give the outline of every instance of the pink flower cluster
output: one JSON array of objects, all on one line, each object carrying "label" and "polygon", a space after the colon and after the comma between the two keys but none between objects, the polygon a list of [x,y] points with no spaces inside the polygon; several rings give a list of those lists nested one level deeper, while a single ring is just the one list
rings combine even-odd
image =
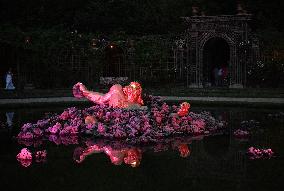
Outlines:
[{"label": "pink flower cluster", "polygon": [[260,149],[252,147],[250,147],[247,152],[248,155],[250,159],[263,159],[267,158],[270,159],[274,154],[274,152],[270,149]]},{"label": "pink flower cluster", "polygon": [[[18,153],[16,157],[17,159],[23,167],[27,167],[31,165],[32,163],[32,158],[33,160],[32,154],[27,148],[23,148],[20,152],[21,153]],[[46,160],[47,154],[46,150],[42,150],[44,151],[37,151],[35,154],[35,158],[36,162],[45,162]]]},{"label": "pink flower cluster", "polygon": [[[78,136],[78,134],[91,134],[98,137],[125,139],[132,143],[157,142],[160,138],[182,134],[187,135],[199,135],[211,133],[224,129],[224,124],[212,117],[208,112],[196,113],[190,112],[180,116],[176,112],[180,109],[176,106],[169,106],[168,104],[161,102],[158,97],[150,96],[142,97],[149,110],[142,110],[138,109],[134,110],[128,109],[114,108],[102,105],[96,105],[81,110],[74,107],[67,109],[58,115],[56,114],[48,116],[34,124],[30,123],[25,124],[18,135],[18,139],[23,140],[31,140],[43,138],[52,135],[57,135],[50,139],[57,144],[62,141],[66,137]],[[59,139],[54,137],[61,137]]]},{"label": "pink flower cluster", "polygon": [[49,135],[48,138],[48,140],[56,144],[57,145],[62,145],[60,144],[67,145],[75,145],[79,143],[78,136],[67,136],[53,135]]},{"label": "pink flower cluster", "polygon": [[233,133],[236,138],[248,138],[250,134],[249,132],[244,130],[238,129],[235,131],[233,132],[235,133]]},{"label": "pink flower cluster", "polygon": [[46,160],[47,155],[47,151],[45,150],[41,151],[37,151],[35,155],[36,161],[37,162],[45,162]]},{"label": "pink flower cluster", "polygon": [[195,119],[197,120],[193,120],[192,123],[193,133],[196,134],[202,134],[204,132],[205,128],[205,124],[204,120],[200,119]]}]

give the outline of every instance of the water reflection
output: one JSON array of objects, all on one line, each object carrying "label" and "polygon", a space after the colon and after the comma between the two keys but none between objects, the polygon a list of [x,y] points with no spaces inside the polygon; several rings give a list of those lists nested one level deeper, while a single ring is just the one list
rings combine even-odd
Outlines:
[{"label": "water reflection", "polygon": [[[93,139],[94,138],[83,138],[76,135],[49,135],[39,139],[18,139],[18,142],[26,147],[33,148],[35,149],[45,147],[46,142],[51,142],[57,145],[78,145],[73,152],[73,158],[76,163],[83,163],[88,156],[97,154],[98,153],[103,153],[109,158],[112,164],[117,165],[125,164],[134,167],[138,167],[142,161],[142,156],[146,151],[161,152],[170,151],[172,150],[177,151],[179,156],[185,158],[190,156],[192,151],[190,145],[193,140],[202,140],[205,136],[191,137],[174,137],[165,139],[154,145],[134,146],[122,141]],[[228,136],[216,137],[212,136],[203,141],[203,149],[207,157],[219,158],[229,153],[231,148],[245,140],[247,142],[255,136],[257,131],[261,130],[259,122],[250,118],[245,118],[244,115],[237,115],[240,113],[233,111],[235,112],[219,110],[210,111],[214,117],[227,123],[232,133]],[[239,137],[240,128],[244,130],[251,130],[253,137],[244,137],[241,133]],[[9,124],[12,124],[14,113],[12,112],[6,112],[7,121],[10,120]],[[227,131],[224,134],[231,133]],[[238,120],[238,123],[234,122]],[[243,120],[248,119],[250,120]]]},{"label": "water reflection", "polygon": [[180,151],[180,156],[184,158],[188,157],[190,155],[191,151],[188,145],[186,144],[180,144],[178,147],[179,153]]},{"label": "water reflection", "polygon": [[[117,165],[125,164],[129,165],[133,167],[137,167],[140,165],[142,158],[142,154],[147,151],[152,150],[155,152],[162,152],[170,149],[171,148],[174,150],[179,150],[180,156],[184,158],[189,156],[191,151],[187,143],[183,143],[181,144],[174,141],[167,144],[169,145],[160,144],[144,147],[137,147],[129,146],[119,142],[114,143],[110,144],[107,144],[102,141],[97,143],[90,141],[86,141],[86,148],[78,147],[74,150],[73,158],[77,163],[81,163],[85,160],[87,156],[99,153],[103,153],[108,156],[112,164]],[[161,150],[161,146],[164,148]]]},{"label": "water reflection", "polygon": [[16,112],[10,111],[9,112],[5,112],[5,114],[4,114],[6,119],[4,121],[4,116],[1,116],[0,119],[0,128],[3,129],[11,129],[14,123],[13,124],[14,114]]},{"label": "water reflection", "polygon": [[168,151],[172,150],[177,151],[178,155],[183,158],[189,157],[191,153],[191,149],[189,145],[191,144],[193,140],[202,140],[204,136],[190,137],[178,137],[165,139],[161,142],[157,144],[140,146],[135,146],[127,144],[125,141],[115,140],[108,140],[100,139],[94,140],[91,138],[81,138],[80,142],[78,136],[61,136],[51,135],[45,140],[41,139],[37,140],[18,140],[18,143],[35,150],[33,153],[26,148],[23,148],[20,153],[16,157],[22,166],[27,167],[31,165],[32,161],[32,156],[34,155],[37,162],[42,161],[40,162],[46,161],[47,150],[37,150],[40,148],[42,149],[46,143],[46,141],[54,143],[58,145],[62,144],[65,145],[78,145],[73,152],[73,160],[77,163],[83,163],[88,156],[97,154],[102,153],[109,157],[111,163],[115,165],[120,165],[124,164],[128,165],[132,167],[137,167],[141,164],[142,158],[143,153],[148,152],[155,152],[155,153]]},{"label": "water reflection", "polygon": [[[125,177],[127,177],[127,189],[137,189],[137,183],[148,190],[166,190],[170,189],[185,190],[230,190],[282,190],[283,179],[284,133],[282,112],[270,110],[255,110],[214,108],[211,113],[217,118],[222,112],[226,112],[229,130],[224,135],[208,137],[197,137],[193,138],[179,137],[172,139],[167,139],[160,143],[154,145],[132,146],[122,142],[110,140],[103,140],[73,136],[49,136],[42,139],[30,141],[18,140],[21,145],[11,141],[11,137],[3,144],[1,152],[1,170],[5,178],[1,179],[1,186],[18,189],[18,185],[25,186],[31,190],[37,189],[39,185],[46,185],[46,190],[59,189],[53,186],[60,184],[60,188],[70,189],[70,181],[75,189],[87,190],[91,188],[104,190],[125,189]],[[13,118],[14,136],[18,135],[20,124],[37,120],[44,115],[44,111],[22,112],[16,111]],[[250,146],[265,148],[275,149],[276,157],[269,160],[250,161],[245,153]],[[23,147],[27,147],[32,154],[32,162],[26,170],[15,158]],[[251,133],[246,142],[238,140],[234,133],[237,129],[247,130]],[[45,162],[37,162],[36,152],[46,150]],[[6,125],[6,111],[1,113],[1,120]],[[93,181],[89,181],[86,177],[92,177]],[[131,168],[131,164],[137,168]],[[64,109],[60,108],[59,113]]]},{"label": "water reflection", "polygon": [[13,123],[14,112],[6,112],[6,118],[7,118],[6,122],[8,126],[9,127],[10,127],[14,124]]},{"label": "water reflection", "polygon": [[16,157],[17,159],[23,167],[27,167],[31,165],[32,163],[32,154],[27,148],[23,148],[20,153],[18,153]]},{"label": "water reflection", "polygon": [[[16,157],[17,159],[23,167],[29,167],[32,163],[33,158],[33,154],[29,149],[25,148],[24,148],[19,152]],[[34,153],[35,162],[40,163],[46,162],[47,155],[47,151],[45,150],[39,150]]]},{"label": "water reflection", "polygon": [[112,164],[116,165],[120,165],[124,163],[133,167],[137,167],[140,165],[142,158],[142,150],[138,148],[129,148],[127,147],[119,149],[115,149],[110,146],[102,146],[95,144],[83,149],[82,147],[78,147],[74,150],[73,159],[78,163],[82,163],[85,159],[87,156],[98,153],[105,153],[109,158]]},{"label": "water reflection", "polygon": [[[15,116],[15,112],[13,111],[6,111],[2,113],[0,111],[0,141],[9,142],[11,142],[11,138],[13,135],[13,133],[15,125],[14,121]],[[0,150],[2,145],[4,148],[6,144],[1,144],[0,146]]]}]

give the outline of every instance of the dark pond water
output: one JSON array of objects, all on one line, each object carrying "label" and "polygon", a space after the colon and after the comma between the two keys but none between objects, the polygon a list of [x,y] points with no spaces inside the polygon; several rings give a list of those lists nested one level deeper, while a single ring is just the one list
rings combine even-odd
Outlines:
[{"label": "dark pond water", "polygon": [[[217,118],[228,122],[228,128],[224,134],[208,137],[199,137],[195,138],[183,137],[167,140],[164,144],[139,147],[132,147],[123,143],[100,140],[83,137],[73,140],[58,140],[40,142],[27,146],[19,143],[13,138],[19,131],[21,124],[28,122],[34,122],[43,117],[45,112],[62,112],[64,108],[26,108],[0,110],[1,131],[0,164],[0,186],[6,190],[132,190],[264,190],[284,190],[284,120],[283,111],[267,109],[231,108],[226,107],[192,108],[196,113],[204,110],[209,111]],[[47,158],[45,162],[33,161],[28,167],[24,167],[16,160],[16,156],[23,147],[28,147],[32,152],[47,150]],[[275,158],[263,160],[249,160],[245,151],[251,146],[262,148],[271,148],[275,153]],[[233,132],[240,127],[242,121],[248,121],[253,120],[249,123],[253,126],[250,138],[241,140],[234,137]],[[125,162],[126,155],[131,157],[131,153],[135,155],[134,163]],[[81,153],[88,153],[82,157]]]}]

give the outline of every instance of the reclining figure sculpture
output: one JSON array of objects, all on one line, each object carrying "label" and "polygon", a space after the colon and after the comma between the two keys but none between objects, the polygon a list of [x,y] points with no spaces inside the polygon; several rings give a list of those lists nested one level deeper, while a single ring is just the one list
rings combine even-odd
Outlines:
[{"label": "reclining figure sculpture", "polygon": [[81,83],[79,82],[73,86],[73,93],[76,98],[82,98],[84,97],[93,102],[99,104],[105,104],[115,108],[138,108],[142,106],[144,104],[141,96],[142,90],[141,85],[137,82],[131,82],[130,85],[123,87],[119,84],[116,84],[111,87],[108,93],[104,94],[97,92],[90,91]]}]

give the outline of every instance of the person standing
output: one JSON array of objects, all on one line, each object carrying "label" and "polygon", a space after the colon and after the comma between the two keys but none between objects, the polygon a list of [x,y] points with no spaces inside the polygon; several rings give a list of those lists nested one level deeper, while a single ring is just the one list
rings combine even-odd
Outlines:
[{"label": "person standing", "polygon": [[218,68],[218,86],[222,86],[223,85],[222,80],[223,71],[222,68]]},{"label": "person standing", "polygon": [[222,67],[222,77],[223,85],[228,85],[228,70],[227,66],[223,66],[225,67]]},{"label": "person standing", "polygon": [[217,67],[216,66],[213,70],[214,82],[214,86],[218,86],[218,71],[219,71]]},{"label": "person standing", "polygon": [[4,89],[9,90],[14,90],[15,88],[14,84],[13,86],[13,80],[12,82],[13,76],[12,69],[10,68],[6,75],[6,88]]}]

